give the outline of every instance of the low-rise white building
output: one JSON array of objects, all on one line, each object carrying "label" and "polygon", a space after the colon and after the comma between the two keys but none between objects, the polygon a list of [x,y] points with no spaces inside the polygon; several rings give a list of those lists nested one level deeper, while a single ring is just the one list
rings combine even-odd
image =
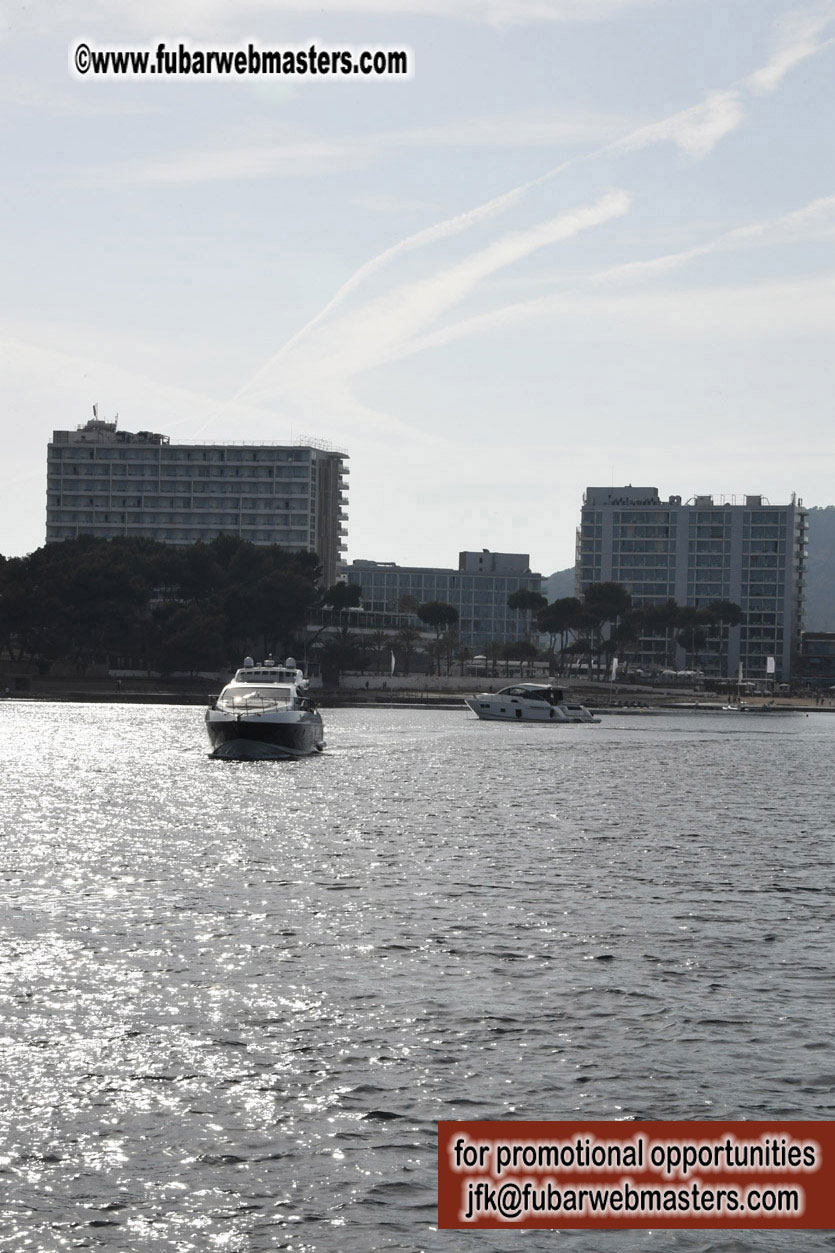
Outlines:
[{"label": "low-rise white building", "polygon": [[521,589],[541,592],[542,575],[530,570],[529,554],[494,553],[484,549],[479,552],[460,552],[458,569],[400,566],[392,562],[357,560],[341,568],[348,582],[360,585],[363,590],[363,608],[372,613],[402,613],[403,597],[411,597],[418,603],[437,601],[455,606],[459,614],[458,629],[462,646],[478,648],[491,641],[507,643],[520,640],[525,635],[526,615],[507,607],[508,596]]}]

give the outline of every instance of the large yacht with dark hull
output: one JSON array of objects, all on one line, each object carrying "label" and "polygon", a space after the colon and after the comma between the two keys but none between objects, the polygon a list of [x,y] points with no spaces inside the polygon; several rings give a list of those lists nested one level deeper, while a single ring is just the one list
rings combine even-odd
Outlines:
[{"label": "large yacht with dark hull", "polygon": [[292,656],[279,666],[270,657],[258,665],[248,657],[219,695],[211,698],[206,714],[206,726],[213,749],[212,758],[232,760],[264,760],[293,758],[310,755],[324,749],[324,734],[322,718],[309,694],[308,683]]}]

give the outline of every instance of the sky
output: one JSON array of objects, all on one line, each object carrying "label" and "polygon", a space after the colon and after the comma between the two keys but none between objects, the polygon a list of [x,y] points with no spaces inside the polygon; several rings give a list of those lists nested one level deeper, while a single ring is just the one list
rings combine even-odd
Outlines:
[{"label": "sky", "polygon": [[[350,453],[349,557],[453,567],[462,548],[525,552],[543,574],[572,564],[583,489],[613,483],[657,486],[663,494],[763,495],[781,504],[795,491],[808,506],[835,503],[835,451],[831,437],[835,351],[834,0],[319,0],[156,0],[129,7],[106,0],[0,4],[0,125],[3,129],[0,342],[3,442],[0,553],[18,556],[44,543],[46,445],[54,429],[72,429],[97,411],[127,430],[152,429],[179,441],[324,440]],[[70,59],[81,39],[94,48],[234,48],[407,49],[409,76],[102,77],[75,73]]]}]

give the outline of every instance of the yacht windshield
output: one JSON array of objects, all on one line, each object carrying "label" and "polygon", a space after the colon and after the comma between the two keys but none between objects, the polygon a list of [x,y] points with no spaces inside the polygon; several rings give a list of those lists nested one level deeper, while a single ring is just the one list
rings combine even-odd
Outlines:
[{"label": "yacht windshield", "polygon": [[227,687],[221,695],[219,703],[238,712],[249,710],[255,711],[287,705],[292,699],[292,689],[288,686],[271,685],[243,687]]}]

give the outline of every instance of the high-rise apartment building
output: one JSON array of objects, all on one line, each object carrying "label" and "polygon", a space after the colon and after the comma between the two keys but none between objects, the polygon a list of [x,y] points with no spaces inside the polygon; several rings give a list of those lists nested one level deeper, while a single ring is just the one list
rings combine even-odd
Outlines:
[{"label": "high-rise apartment building", "polygon": [[509,595],[520,589],[541,592],[541,575],[530,571],[530,558],[528,554],[493,553],[485,549],[478,552],[460,552],[458,569],[398,566],[394,563],[359,560],[342,567],[348,581],[363,588],[363,608],[372,613],[402,613],[402,599],[409,596],[419,603],[437,601],[453,605],[459,612],[458,628],[462,646],[476,649],[491,641],[514,642],[523,637],[525,627],[524,616],[507,605]]},{"label": "high-rise apartment building", "polygon": [[140,536],[172,544],[187,544],[229,533],[258,544],[277,544],[289,550],[308,550],[317,552],[326,585],[335,582],[338,562],[346,546],[347,454],[314,444],[172,444],[167,436],[146,431],[134,433],[117,429],[117,424],[95,418],[73,431],[56,430],[48,447],[47,543],[84,534],[102,537]]},{"label": "high-rise apartment building", "polygon": [[[587,487],[577,541],[577,584],[580,594],[591,583],[613,581],[628,588],[636,604],[662,604],[672,597],[681,605],[703,607],[721,599],[739,604],[745,618],[741,626],[724,628],[700,659],[706,672],[734,678],[741,662],[746,678],[765,678],[768,657],[775,657],[777,679],[787,680],[802,628],[806,537],[806,511],[795,497],[788,505],[771,505],[761,496],[746,495],[741,503],[697,496],[684,502],[679,495],[662,502],[655,487]],[[661,659],[662,640],[648,637],[641,642],[641,659],[648,662]]]}]

